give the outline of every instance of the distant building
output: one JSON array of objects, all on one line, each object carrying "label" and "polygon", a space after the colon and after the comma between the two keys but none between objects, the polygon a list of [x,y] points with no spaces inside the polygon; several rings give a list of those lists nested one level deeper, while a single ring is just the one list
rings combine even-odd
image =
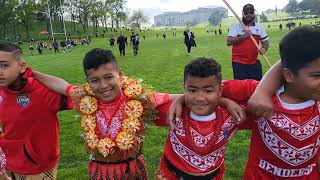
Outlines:
[{"label": "distant building", "polygon": [[228,17],[228,11],[226,8],[220,7],[200,7],[200,8],[186,12],[183,13],[179,12],[166,12],[162,14],[158,15],[154,17],[154,25],[157,26],[167,26],[180,25],[184,24],[189,23],[193,25],[208,21],[209,18],[212,13],[216,12],[217,9],[225,11],[223,19]]}]

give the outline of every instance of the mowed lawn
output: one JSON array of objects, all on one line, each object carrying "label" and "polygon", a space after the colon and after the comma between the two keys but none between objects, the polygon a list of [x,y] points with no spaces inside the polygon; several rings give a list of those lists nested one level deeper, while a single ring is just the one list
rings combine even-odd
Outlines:
[{"label": "mowed lawn", "polygon": [[[116,56],[121,68],[123,69],[126,75],[137,78],[142,78],[146,84],[150,85],[154,91],[174,93],[183,93],[183,67],[192,60],[198,57],[208,57],[213,58],[222,65],[223,79],[233,79],[231,64],[231,48],[226,45],[227,31],[228,25],[223,25],[223,35],[214,35],[214,33],[207,33],[207,26],[192,29],[195,33],[196,37],[197,47],[192,49],[191,56],[187,55],[185,47],[183,43],[183,29],[178,29],[176,38],[172,38],[172,31],[166,30],[167,40],[162,39],[162,30],[139,32],[141,40],[139,55],[135,57],[130,46],[126,49],[127,55],[120,58],[117,47],[109,48],[108,39],[104,39],[100,38],[96,39],[88,46],[79,46],[75,48],[70,52],[56,54],[47,50],[44,55],[39,55],[31,56],[26,46],[24,46],[26,57],[28,64],[36,70],[63,78],[72,84],[80,84],[85,82],[82,66],[82,61],[84,54],[93,48],[107,48],[112,50]],[[87,179],[87,164],[89,155],[85,152],[82,140],[79,121],[76,117],[77,113],[73,111],[66,111],[59,113],[60,127],[60,139],[61,155],[59,164],[58,179]],[[246,163],[248,154],[250,139],[250,132],[242,131],[236,133],[228,145],[227,152],[225,157],[226,163],[226,172],[225,179],[241,179]],[[145,141],[143,152],[146,158],[150,179],[153,179],[156,170],[162,153],[167,134],[167,129],[158,127],[149,124],[145,134]],[[279,59],[278,46],[279,41],[288,30],[279,31],[277,23],[272,25],[269,29],[265,26],[270,39],[270,48],[267,55],[271,63],[275,63]],[[267,69],[266,63],[261,60],[265,71]],[[142,39],[142,35],[146,35],[146,39]],[[156,33],[160,35],[156,39]],[[130,33],[123,31],[127,35]]]}]

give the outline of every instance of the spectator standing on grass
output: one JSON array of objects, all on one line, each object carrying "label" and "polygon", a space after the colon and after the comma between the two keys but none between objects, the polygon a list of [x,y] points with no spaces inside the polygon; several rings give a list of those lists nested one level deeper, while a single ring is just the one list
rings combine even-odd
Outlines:
[{"label": "spectator standing on grass", "polygon": [[119,37],[117,39],[117,43],[119,47],[120,56],[125,56],[125,48],[127,44],[128,46],[127,39],[127,38],[123,36],[122,32]]},{"label": "spectator standing on grass", "polygon": [[[233,69],[234,79],[250,79],[261,80],[262,76],[262,67],[260,62],[258,59],[258,52],[264,54],[268,50],[269,46],[268,36],[263,26],[256,24],[254,20],[256,17],[254,7],[252,4],[246,4],[243,8],[243,14],[242,21],[246,26],[249,30],[245,30],[242,25],[238,23],[232,26],[228,34],[227,43],[228,47],[232,45],[232,65]],[[250,37],[252,35],[257,43],[261,42],[262,47],[258,50]]]}]

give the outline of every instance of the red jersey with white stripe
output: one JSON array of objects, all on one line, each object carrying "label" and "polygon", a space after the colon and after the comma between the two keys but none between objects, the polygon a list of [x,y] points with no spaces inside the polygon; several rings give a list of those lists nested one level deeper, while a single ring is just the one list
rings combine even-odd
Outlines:
[{"label": "red jersey with white stripe", "polygon": [[[256,47],[252,41],[250,37],[246,39],[245,39],[238,44],[234,44],[232,48],[232,61],[235,62],[243,64],[254,64],[257,62],[258,56],[258,52]],[[250,32],[251,30],[252,35],[258,44],[259,44],[259,42],[267,41],[268,37],[266,32],[263,26],[256,24],[252,26],[249,26]],[[239,22],[231,27],[229,31],[228,36],[233,37],[237,37],[243,35],[245,32],[245,30]]]},{"label": "red jersey with white stripe", "polygon": [[[164,151],[162,156],[166,158],[170,163],[178,169],[186,173],[193,174],[203,174],[212,172],[216,170],[220,167],[222,168],[217,177],[222,177],[224,172],[223,163],[224,165],[224,157],[226,145],[229,140],[237,129],[236,120],[232,117],[228,111],[221,107],[217,107],[213,114],[206,116],[198,116],[189,111],[186,107],[181,114],[181,120],[176,122],[176,129],[170,131],[166,142]],[[167,109],[159,107],[161,119],[156,122],[156,124],[164,124],[160,121],[165,121],[165,115],[161,115]]]},{"label": "red jersey with white stripe", "polygon": [[[258,118],[250,117],[255,121],[248,122],[247,127],[252,130],[249,158],[244,175],[244,179],[287,179],[314,180],[320,178],[316,165],[319,158],[320,136],[319,109],[319,102],[315,102],[311,100],[298,104],[289,104],[282,101],[279,96],[284,90],[282,86],[273,98],[274,108],[274,113],[270,119],[262,118]],[[224,96],[240,100],[244,100],[250,97],[258,83],[257,81],[249,80],[245,81],[231,81],[225,82],[224,89]]]}]

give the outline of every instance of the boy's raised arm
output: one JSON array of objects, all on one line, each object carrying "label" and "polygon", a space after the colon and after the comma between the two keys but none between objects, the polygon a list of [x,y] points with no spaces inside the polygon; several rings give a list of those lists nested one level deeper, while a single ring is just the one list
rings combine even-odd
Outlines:
[{"label": "boy's raised arm", "polygon": [[69,85],[70,84],[63,79],[53,76],[48,75],[37,71],[33,71],[33,72],[32,76],[37,79],[50,89],[60,94],[66,95],[67,97],[67,93],[66,90]]},{"label": "boy's raised arm", "polygon": [[251,112],[256,114],[257,116],[261,116],[268,117],[272,114],[273,110],[272,96],[273,96],[279,87],[283,84],[283,80],[281,72],[281,65],[279,60],[271,69],[269,69],[260,82],[255,91],[252,95],[248,101],[248,108]]}]

